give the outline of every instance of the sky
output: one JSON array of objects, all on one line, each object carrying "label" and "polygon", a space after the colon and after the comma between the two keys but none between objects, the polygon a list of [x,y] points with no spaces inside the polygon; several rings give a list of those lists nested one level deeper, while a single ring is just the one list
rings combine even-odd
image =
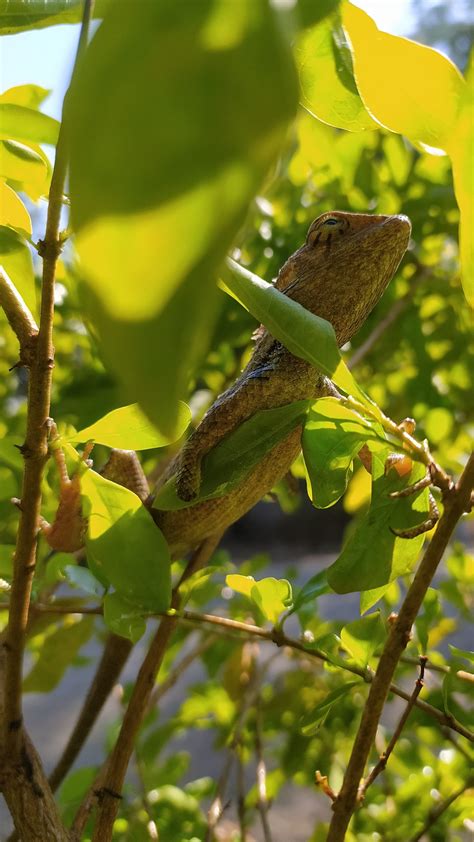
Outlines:
[{"label": "sky", "polygon": [[[71,67],[77,44],[79,25],[63,25],[2,37],[0,45],[0,92],[11,87],[32,82],[53,92],[41,107],[43,111],[57,118],[60,116],[63,97],[68,85]],[[352,0],[355,4],[371,15],[381,29],[399,35],[407,35],[412,28],[413,18],[410,10],[411,0]]]}]

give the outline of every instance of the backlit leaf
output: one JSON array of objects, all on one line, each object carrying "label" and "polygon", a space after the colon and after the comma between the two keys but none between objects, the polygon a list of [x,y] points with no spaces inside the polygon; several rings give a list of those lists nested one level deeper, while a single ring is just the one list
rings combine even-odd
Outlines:
[{"label": "backlit leaf", "polygon": [[98,578],[111,584],[119,594],[131,602],[144,608],[158,612],[168,609],[170,598],[170,561],[166,541],[140,500],[133,492],[108,480],[91,470],[87,470],[81,478],[81,495],[83,500],[84,514],[88,519],[88,533],[86,541],[87,554],[92,571]]},{"label": "backlit leaf", "polygon": [[344,32],[338,24],[336,16],[324,20],[300,35],[295,44],[295,57],[300,78],[301,94],[301,103],[311,114],[324,122],[336,127],[350,131],[358,131],[377,128],[377,124],[367,111],[360,97],[353,77],[352,60],[349,48],[346,42]]},{"label": "backlit leaf", "polygon": [[[31,311],[35,315],[37,311],[33,264],[30,250],[22,235],[8,226],[0,225],[0,262],[14,285]],[[4,314],[1,308],[0,313]]]},{"label": "backlit leaf", "polygon": [[390,498],[389,493],[400,490],[424,477],[426,468],[415,462],[410,475],[400,478],[393,468],[385,476],[385,460],[389,453],[388,449],[384,452],[372,453],[372,470],[373,480],[371,505],[369,511],[349,538],[338,558],[327,570],[328,583],[338,593],[347,593],[377,588],[410,571],[418,556],[424,540],[423,534],[412,539],[397,538],[389,528],[408,529],[424,521],[428,511],[428,493],[427,488],[411,496],[395,499]]},{"label": "backlit leaf", "polygon": [[[249,203],[280,150],[297,103],[296,76],[290,52],[271,6],[263,0],[245,0],[231,5],[224,0],[198,0],[186,6],[186,14],[171,0],[146,1],[137,15],[134,4],[113,4],[91,43],[70,95],[72,216],[84,280],[87,285],[85,300],[109,364],[126,388],[127,399],[138,400],[151,419],[168,434],[175,424],[178,398],[184,397],[191,375],[208,346],[217,307],[214,282],[216,271],[244,218]],[[84,133],[83,126],[94,125],[94,134]],[[124,64],[124,54],[133,58]]]},{"label": "backlit leaf", "polygon": [[4,182],[0,180],[0,225],[6,225],[15,228],[21,229],[31,236],[32,231],[31,218],[24,204],[17,194],[8,186]]},{"label": "backlit leaf", "polygon": [[0,137],[25,143],[42,143],[56,145],[59,131],[59,122],[53,118],[34,109],[10,103],[0,102]]},{"label": "backlit leaf", "polygon": [[114,633],[127,638],[136,643],[143,635],[146,629],[146,621],[141,615],[140,610],[136,604],[130,602],[118,593],[112,593],[106,595],[104,599],[104,620],[108,628]]},{"label": "backlit leaf", "polygon": [[302,444],[307,476],[308,493],[314,505],[319,508],[325,508],[332,505],[344,494],[349,478],[352,461],[365,442],[385,441],[385,435],[381,425],[367,420],[356,412],[344,406],[336,398],[321,398],[314,403],[308,414],[303,431]]},{"label": "backlit leaf", "polygon": [[343,647],[361,667],[366,667],[377,649],[381,646],[386,637],[386,631],[379,611],[347,624],[340,632],[341,643]]},{"label": "backlit leaf", "polygon": [[67,437],[65,441],[76,442],[84,442],[90,440],[114,448],[136,450],[143,450],[164,447],[181,437],[189,424],[192,415],[186,404],[181,402],[174,436],[170,438],[157,431],[141,410],[138,404],[133,404],[113,410],[93,424]]},{"label": "backlit leaf", "polygon": [[275,625],[279,617],[292,605],[292,589],[290,583],[285,579],[277,579],[271,576],[255,582],[253,576],[243,576],[239,574],[231,574],[226,577],[226,584],[236,592],[244,594],[256,604],[265,618]]},{"label": "backlit leaf", "polygon": [[387,128],[405,135],[414,143],[446,149],[451,129],[457,118],[460,101],[465,83],[456,66],[445,56],[436,50],[407,39],[380,31],[373,20],[363,10],[346,1],[343,8],[343,22],[351,41],[357,87],[365,106],[374,119]]}]

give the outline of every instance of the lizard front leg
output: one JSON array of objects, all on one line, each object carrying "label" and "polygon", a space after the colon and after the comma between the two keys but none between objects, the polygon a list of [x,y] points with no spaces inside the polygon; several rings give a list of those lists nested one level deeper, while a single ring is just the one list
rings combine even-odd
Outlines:
[{"label": "lizard front leg", "polygon": [[[197,428],[192,434],[184,446],[179,457],[176,482],[178,497],[189,502],[197,496],[201,482],[201,465],[203,459],[224,437],[259,410],[275,405],[275,399],[270,396],[274,394],[274,367],[269,363],[250,373],[238,384],[222,395],[208,411]],[[271,381],[268,375],[272,375]]]}]

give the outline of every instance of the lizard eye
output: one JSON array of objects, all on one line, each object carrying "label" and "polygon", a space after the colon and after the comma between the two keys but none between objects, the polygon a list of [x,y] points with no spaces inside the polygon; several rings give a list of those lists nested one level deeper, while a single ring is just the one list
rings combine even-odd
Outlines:
[{"label": "lizard eye", "polygon": [[341,221],[335,218],[331,217],[323,221],[322,225],[325,226],[332,226],[336,225]]}]

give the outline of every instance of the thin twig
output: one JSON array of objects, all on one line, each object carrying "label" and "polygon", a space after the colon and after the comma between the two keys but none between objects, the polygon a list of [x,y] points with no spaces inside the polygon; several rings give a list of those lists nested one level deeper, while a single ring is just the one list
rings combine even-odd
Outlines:
[{"label": "thin twig", "polygon": [[214,831],[222,816],[227,805],[224,801],[226,791],[231,770],[235,760],[235,754],[229,751],[217,782],[215,793],[207,814],[207,829],[205,842],[213,842],[214,838]]},{"label": "thin twig", "polygon": [[425,823],[419,832],[410,838],[409,842],[419,842],[423,837],[437,821],[441,816],[454,802],[458,798],[463,795],[466,790],[474,786],[474,777],[470,777],[463,785],[450,796],[444,800],[433,809],[431,811]]},{"label": "thin twig", "polygon": [[245,771],[244,767],[242,747],[240,741],[234,743],[233,749],[236,756],[236,772],[237,794],[237,811],[239,823],[239,838],[240,842],[246,842],[247,837],[246,828],[247,823],[246,818],[245,791]]},{"label": "thin twig", "polygon": [[259,694],[256,703],[255,742],[255,748],[257,760],[257,767],[256,771],[257,781],[257,806],[260,816],[264,842],[272,842],[272,837],[268,815],[270,807],[267,792],[267,774],[265,761],[263,753],[262,723],[261,706],[261,697]]},{"label": "thin twig", "polygon": [[385,768],[389,758],[394,749],[396,744],[400,737],[404,727],[419,695],[424,685],[424,673],[427,656],[421,656],[419,661],[420,667],[420,672],[409,700],[387,747],[370,773],[359,789],[358,796],[359,801],[363,800],[368,789],[373,783],[377,777]]},{"label": "thin twig", "polygon": [[410,639],[410,630],[422,604],[423,600],[452,534],[460,518],[469,507],[471,493],[474,483],[474,454],[472,454],[462,474],[458,484],[445,495],[445,508],[432,539],[425,553],[385,645],[370,689],[343,782],[341,790],[333,806],[333,816],[328,833],[327,842],[340,842],[344,839],[349,822],[356,806],[358,789],[390,686],[393,675],[399,660]]},{"label": "thin twig", "polygon": [[[219,627],[220,632],[231,636],[245,634],[249,639],[258,638],[295,651],[305,656],[327,663],[332,663],[331,659],[322,651],[306,646],[300,642],[272,629],[267,629],[221,616],[200,613],[186,610],[177,615],[178,622],[190,623],[198,627],[202,624],[208,624]],[[474,733],[460,723],[453,717],[444,713],[428,703],[417,698],[415,706],[419,709],[436,720],[442,727],[454,730],[469,741],[474,743]],[[86,608],[40,605],[36,604],[35,609],[47,613],[79,613],[98,615],[103,615],[102,606],[90,606]],[[354,665],[339,663],[331,665],[359,676],[367,683],[372,683],[374,673],[370,670],[360,668]],[[397,685],[390,683],[389,691],[406,701],[410,700],[410,695]]]}]

